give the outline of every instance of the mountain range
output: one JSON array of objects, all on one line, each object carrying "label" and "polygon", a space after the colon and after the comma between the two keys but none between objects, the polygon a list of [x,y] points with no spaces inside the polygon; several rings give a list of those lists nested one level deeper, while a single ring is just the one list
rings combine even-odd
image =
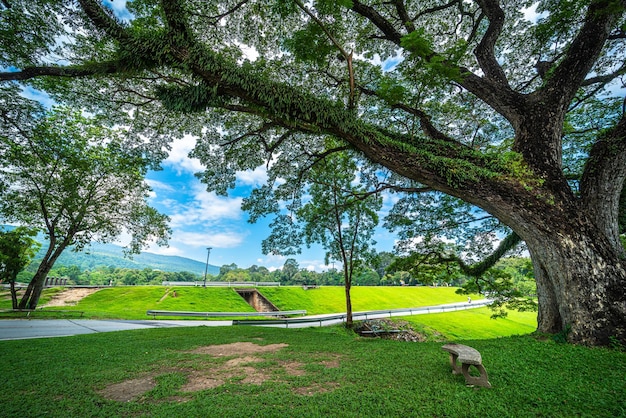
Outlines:
[{"label": "mountain range", "polygon": [[[112,244],[105,244],[93,243],[90,247],[81,252],[76,252],[69,249],[65,251],[59,258],[54,266],[77,266],[82,270],[92,270],[99,267],[107,267],[137,269],[142,270],[146,268],[171,272],[188,272],[203,276],[207,267],[206,263],[183,257],[162,255],[146,252],[139,254],[132,255],[132,258],[125,257],[123,251],[122,247]],[[207,273],[211,275],[219,275],[220,267],[208,264]],[[34,263],[43,256],[44,247],[43,247],[35,258]]]},{"label": "mountain range", "polygon": [[[146,252],[126,257],[121,246],[109,244],[92,243],[90,247],[80,252],[76,252],[69,248],[65,250],[55,263],[55,267],[64,266],[77,266],[82,270],[91,270],[101,267],[106,267],[136,269],[142,270],[146,268],[170,272],[188,272],[203,276],[206,268],[207,274],[216,275],[220,273],[220,267],[204,263],[199,261],[183,257],[162,255]],[[41,232],[36,239],[43,245],[32,263],[37,264],[43,257],[47,248],[46,240]],[[0,230],[10,231],[16,227],[9,225],[0,225]]]}]

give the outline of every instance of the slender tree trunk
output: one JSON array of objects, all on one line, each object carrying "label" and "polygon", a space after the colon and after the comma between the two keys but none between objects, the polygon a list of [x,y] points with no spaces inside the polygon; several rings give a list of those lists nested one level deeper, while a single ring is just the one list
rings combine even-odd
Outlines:
[{"label": "slender tree trunk", "polygon": [[346,274],[344,286],[346,302],[346,328],[353,328],[353,321],[352,308],[350,290],[351,292],[351,278],[350,280]]},{"label": "slender tree trunk", "polygon": [[19,303],[19,309],[34,309],[36,308],[45,284],[46,277],[52,268],[54,263],[42,261],[37,271],[29,283],[25,293]]},{"label": "slender tree trunk", "polygon": [[547,272],[545,268],[540,261],[540,257],[533,254],[533,249],[529,248],[530,255],[533,262],[534,272],[537,289],[538,305],[538,315],[537,319],[538,325],[537,331],[544,333],[554,334],[562,331],[562,321],[559,310],[557,295]]},{"label": "slender tree trunk", "polygon": [[12,301],[12,309],[18,309],[17,295],[16,293],[15,282],[13,279],[10,283],[10,289]]}]

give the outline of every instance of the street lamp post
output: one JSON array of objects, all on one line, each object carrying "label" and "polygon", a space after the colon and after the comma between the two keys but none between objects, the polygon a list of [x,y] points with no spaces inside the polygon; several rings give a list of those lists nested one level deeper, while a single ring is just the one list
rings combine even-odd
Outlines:
[{"label": "street lamp post", "polygon": [[205,268],[204,279],[204,283],[203,287],[206,287],[206,281],[208,269],[209,258],[212,247],[208,247],[207,250],[207,259]]}]

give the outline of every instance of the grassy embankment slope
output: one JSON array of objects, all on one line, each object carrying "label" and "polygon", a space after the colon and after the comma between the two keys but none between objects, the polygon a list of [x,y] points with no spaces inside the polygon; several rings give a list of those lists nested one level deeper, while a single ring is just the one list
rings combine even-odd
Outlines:
[{"label": "grassy embankment slope", "polygon": [[[104,288],[74,304],[60,307],[52,307],[48,310],[63,310],[84,312],[84,318],[101,319],[149,319],[145,312],[150,309],[185,311],[252,312],[252,308],[231,288],[205,288],[146,286]],[[511,312],[506,319],[490,320],[490,310],[482,308],[465,311],[405,317],[415,328],[425,330],[427,334],[437,331],[449,339],[488,338],[531,333],[536,327],[536,313]],[[352,293],[354,311],[407,308],[465,301],[465,296],[455,294],[455,288],[403,287],[354,287]],[[310,314],[336,313],[345,311],[345,296],[343,287],[322,287],[318,289],[304,290],[299,287],[259,288],[259,290],[281,310],[304,309]],[[30,316],[34,318],[46,318],[77,314],[52,312],[46,313],[46,307]],[[44,291],[41,306],[45,305],[61,289],[55,288]],[[0,308],[11,308],[6,292],[0,299]]]}]

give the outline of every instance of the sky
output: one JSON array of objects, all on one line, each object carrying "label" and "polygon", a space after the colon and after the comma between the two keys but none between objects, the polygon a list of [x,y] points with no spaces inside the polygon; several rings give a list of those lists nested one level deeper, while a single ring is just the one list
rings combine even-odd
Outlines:
[{"label": "sky", "polygon": [[[309,248],[302,246],[300,254],[286,256],[266,255],[261,252],[261,241],[269,236],[271,218],[262,219],[253,224],[249,223],[247,214],[241,210],[242,199],[248,195],[254,187],[262,185],[266,179],[265,169],[237,173],[236,188],[226,197],[207,192],[205,187],[194,174],[205,170],[198,160],[187,157],[195,144],[195,138],[187,136],[172,143],[168,158],[162,162],[162,170],[149,172],[146,179],[152,190],[149,200],[149,205],[171,218],[170,226],[172,233],[167,248],[152,244],[143,251],[158,254],[180,256],[204,262],[218,267],[235,263],[238,267],[247,268],[253,265],[264,266],[271,270],[280,269],[288,258],[295,258],[301,268],[321,272],[333,267],[341,268],[339,263],[324,265],[324,249],[317,244]],[[377,251],[392,251],[396,238],[380,227],[375,236]],[[104,5],[110,7],[120,19],[128,20],[133,18],[126,8],[126,0],[103,0]],[[46,93],[26,86],[23,91],[24,96],[38,101],[49,108],[55,103]],[[402,58],[398,56],[379,62],[384,71],[392,70]],[[114,244],[127,245],[131,237],[123,234]],[[389,209],[393,202],[388,194],[385,200],[385,208]],[[257,57],[249,56],[253,60]]]},{"label": "sky", "polygon": [[[151,246],[147,251],[152,253],[181,256],[205,262],[209,254],[209,264],[219,266],[233,263],[242,268],[247,268],[253,265],[264,266],[271,270],[282,268],[287,258],[295,258],[301,268],[321,272],[333,266],[324,265],[324,250],[319,245],[308,248],[304,246],[301,254],[286,256],[264,255],[261,250],[261,241],[270,235],[269,225],[271,218],[263,219],[254,224],[249,224],[247,214],[240,209],[242,199],[249,194],[252,188],[264,184],[267,175],[263,169],[238,173],[236,187],[226,197],[207,192],[205,186],[193,175],[204,169],[198,160],[189,158],[188,154],[193,148],[195,141],[194,137],[187,136],[182,139],[174,142],[169,157],[162,163],[163,171],[151,171],[147,176],[147,182],[154,189],[149,201],[150,205],[171,218],[172,235],[168,247]],[[395,237],[380,227],[375,236],[378,251],[392,251]],[[387,196],[385,207],[390,207],[392,203],[391,196]],[[210,255],[206,249],[211,246]]]}]

